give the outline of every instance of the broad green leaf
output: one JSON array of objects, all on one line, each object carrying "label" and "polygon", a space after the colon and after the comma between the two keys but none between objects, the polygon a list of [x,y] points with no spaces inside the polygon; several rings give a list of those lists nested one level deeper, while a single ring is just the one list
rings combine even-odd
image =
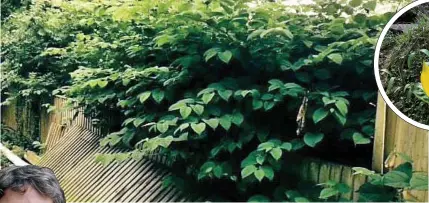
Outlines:
[{"label": "broad green leaf", "polygon": [[241,168],[243,168],[250,165],[255,165],[257,163],[256,158],[257,154],[254,152],[250,153],[244,160],[242,160],[240,167],[241,165]]},{"label": "broad green leaf", "polygon": [[282,154],[282,150],[278,147],[274,148],[270,151],[270,153],[275,160],[279,160],[281,158]]},{"label": "broad green leaf", "polygon": [[342,64],[343,58],[341,55],[342,54],[335,53],[333,54],[331,54],[327,56],[327,57],[333,61],[334,62],[340,65]]},{"label": "broad green leaf", "polygon": [[315,133],[307,132],[304,136],[304,140],[305,144],[306,144],[311,147],[315,147],[319,142],[323,140],[324,134],[322,133]]},{"label": "broad green leaf", "polygon": [[322,199],[328,199],[328,198],[336,195],[339,194],[339,191],[334,188],[324,188],[320,193],[320,194],[319,198]]},{"label": "broad green leaf", "polygon": [[145,119],[143,118],[136,118],[133,122],[133,123],[135,127],[139,127],[141,124],[145,122]]},{"label": "broad green leaf", "polygon": [[328,104],[332,104],[336,102],[336,100],[328,98],[329,97],[323,97],[322,100],[325,106],[330,105]]},{"label": "broad green leaf", "polygon": [[259,38],[261,34],[266,30],[263,29],[259,29],[252,32],[252,33],[248,35],[247,40],[250,40],[256,38],[254,37],[258,37]]},{"label": "broad green leaf", "polygon": [[130,158],[130,154],[128,153],[116,153],[118,154],[114,154],[114,158],[117,162],[121,162],[125,161]]},{"label": "broad green leaf", "polygon": [[265,159],[265,155],[261,154],[257,154],[256,158],[256,162],[261,165],[264,163]]},{"label": "broad green leaf", "polygon": [[156,126],[157,130],[162,133],[164,133],[168,130],[169,126],[167,123],[158,123]]},{"label": "broad green leaf", "polygon": [[99,87],[103,88],[107,86],[108,82],[107,80],[99,80],[97,84],[98,84]]},{"label": "broad green leaf", "polygon": [[265,175],[264,170],[260,169],[259,169],[255,171],[254,174],[257,180],[259,180],[261,182]]},{"label": "broad green leaf", "polygon": [[339,100],[335,102],[335,104],[339,112],[344,116],[346,116],[348,112],[348,108],[345,102],[340,100]]},{"label": "broad green leaf", "polygon": [[384,185],[390,186],[396,188],[404,188],[409,186],[410,177],[406,174],[402,172],[396,171],[391,171],[384,175],[383,180]]},{"label": "broad green leaf", "polygon": [[275,104],[275,102],[267,101],[264,102],[264,107],[265,111],[267,111],[273,108]]},{"label": "broad green leaf", "polygon": [[257,150],[259,151],[263,151],[267,152],[271,150],[275,146],[273,142],[264,142],[260,144],[259,143]]},{"label": "broad green leaf", "polygon": [[123,79],[122,82],[123,86],[128,86],[128,84],[132,81],[129,79]]},{"label": "broad green leaf", "polygon": [[274,94],[270,94],[266,93],[268,94],[263,94],[261,98],[261,99],[265,101],[270,100],[272,100],[274,96],[272,95]]},{"label": "broad green leaf", "polygon": [[152,97],[157,103],[161,103],[161,102],[164,98],[164,91],[163,91],[159,89],[156,89],[152,91]]},{"label": "broad green leaf", "polygon": [[204,110],[204,106],[197,104],[195,105],[190,105],[190,106],[196,114],[201,115],[203,114]]},{"label": "broad green leaf", "polygon": [[180,101],[179,101],[170,106],[168,110],[171,111],[177,110],[184,106],[186,106],[188,102],[182,100]]},{"label": "broad green leaf", "polygon": [[195,132],[199,135],[201,135],[201,133],[205,130],[206,126],[206,124],[204,123],[195,124],[197,123],[191,123],[191,127],[194,131]]},{"label": "broad green leaf", "polygon": [[347,118],[337,111],[334,111],[334,116],[339,123],[344,126],[347,121]]},{"label": "broad green leaf", "polygon": [[147,92],[144,92],[140,94],[139,94],[138,98],[139,96],[139,100],[142,104],[150,97],[151,93],[150,91],[145,91]]},{"label": "broad green leaf", "polygon": [[356,175],[361,174],[366,176],[370,176],[375,174],[375,172],[362,167],[353,167],[352,170],[354,171],[353,175]]},{"label": "broad green leaf", "polygon": [[219,119],[219,121],[220,125],[226,130],[228,131],[230,129],[231,125],[231,119],[232,119],[230,115],[225,115],[223,116]]},{"label": "broad green leaf", "polygon": [[272,28],[265,31],[260,34],[262,35],[260,35],[262,38],[269,35],[273,35],[274,36],[279,35],[287,37],[290,39],[294,38],[293,37],[293,34],[287,29],[279,27],[275,28]]},{"label": "broad green leaf", "polygon": [[257,169],[254,165],[250,165],[246,166],[243,170],[242,168],[241,174],[242,178],[245,178],[254,173]]},{"label": "broad green leaf", "polygon": [[202,99],[202,101],[205,103],[203,104],[208,104],[212,99],[214,95],[213,91],[212,93],[207,93],[203,94]]},{"label": "broad green leaf", "polygon": [[424,53],[428,58],[429,56],[429,49],[420,49],[420,52]]},{"label": "broad green leaf", "polygon": [[231,122],[238,126],[242,125],[241,124],[244,120],[244,119],[243,115],[239,112],[234,112],[236,113],[233,113],[232,117]]},{"label": "broad green leaf", "polygon": [[134,121],[136,118],[128,118],[121,124],[124,126],[125,126]]},{"label": "broad green leaf", "polygon": [[314,124],[315,122],[316,124],[325,118],[326,118],[326,117],[329,113],[330,112],[326,109],[324,108],[320,108],[318,109],[314,112],[312,117],[313,117]]},{"label": "broad green leaf", "polygon": [[271,79],[271,80],[267,82],[272,85],[269,86],[268,92],[269,91],[270,91],[280,88],[284,86],[284,84],[281,80],[275,79]]},{"label": "broad green leaf", "polygon": [[108,154],[96,154],[95,157],[95,161],[100,163],[104,166],[106,166],[114,160],[114,155]]},{"label": "broad green leaf", "polygon": [[232,57],[232,52],[228,50],[227,50],[223,52],[219,52],[217,53],[220,60],[223,61],[223,62],[228,64]]},{"label": "broad green leaf", "polygon": [[353,135],[353,140],[355,144],[355,145],[362,144],[367,144],[371,143],[371,140],[368,138],[367,138],[360,133],[358,132],[354,132]]},{"label": "broad green leaf", "polygon": [[204,57],[206,62],[216,55],[217,55],[217,53],[221,51],[221,49],[217,47],[213,48],[212,48],[208,50],[204,53]]},{"label": "broad green leaf", "polygon": [[311,48],[313,44],[313,42],[312,41],[304,40],[303,39],[303,43],[308,47],[306,48]]},{"label": "broad green leaf", "polygon": [[122,139],[122,141],[126,146],[131,147],[131,141],[133,138],[135,134],[133,131],[127,131],[127,132],[123,134]]},{"label": "broad green leaf", "polygon": [[207,122],[207,126],[208,125],[214,130],[218,127],[219,123],[219,119],[215,118],[210,118],[212,119],[202,119],[206,124]]},{"label": "broad green leaf", "polygon": [[257,99],[253,99],[252,104],[253,109],[255,110],[259,109],[263,107],[263,102],[261,100]]},{"label": "broad green leaf", "polygon": [[271,181],[273,181],[274,177],[274,171],[272,167],[270,166],[263,166],[261,167],[264,172],[265,177],[266,177]]},{"label": "broad green leaf", "polygon": [[410,189],[413,190],[420,190],[427,191],[428,189],[428,177],[427,173],[419,172],[415,172],[414,174],[413,172],[410,182]]},{"label": "broad green leaf", "polygon": [[183,119],[185,119],[190,115],[192,111],[191,107],[186,106],[182,106],[180,109],[180,115],[181,115]]},{"label": "broad green leaf", "polygon": [[197,94],[197,97],[199,97],[204,94],[208,93],[212,93],[215,89],[216,88],[206,88],[202,90]]},{"label": "broad green leaf", "polygon": [[89,86],[92,88],[96,87],[98,84],[98,80],[92,80],[90,81],[89,82]]},{"label": "broad green leaf", "polygon": [[229,101],[229,99],[233,93],[233,91],[229,90],[224,90],[222,91],[218,91],[219,96],[226,101]]},{"label": "broad green leaf", "polygon": [[215,177],[219,178],[222,177],[223,171],[223,169],[221,165],[217,165],[213,170],[213,175],[214,173]]},{"label": "broad green leaf", "polygon": [[211,172],[216,165],[214,162],[210,161],[205,163],[200,167],[200,171],[206,173],[207,173]]},{"label": "broad green leaf", "polygon": [[411,177],[412,176],[412,172],[413,168],[411,163],[406,162],[404,163],[403,163],[397,166],[393,171],[397,171],[405,173],[408,177]]},{"label": "broad green leaf", "polygon": [[284,142],[280,147],[282,149],[286,150],[287,151],[291,151],[292,149],[292,144],[288,142]]}]

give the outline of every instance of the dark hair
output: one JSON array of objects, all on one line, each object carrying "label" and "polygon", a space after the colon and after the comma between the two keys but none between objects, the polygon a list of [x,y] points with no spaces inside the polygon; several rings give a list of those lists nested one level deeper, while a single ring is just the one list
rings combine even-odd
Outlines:
[{"label": "dark hair", "polygon": [[2,197],[5,190],[10,189],[14,191],[23,191],[25,187],[30,186],[37,190],[41,195],[51,198],[53,201],[53,203],[66,203],[64,193],[54,173],[51,169],[45,167],[41,167],[33,165],[28,165],[26,166],[10,166],[1,170],[0,171],[0,198]]}]

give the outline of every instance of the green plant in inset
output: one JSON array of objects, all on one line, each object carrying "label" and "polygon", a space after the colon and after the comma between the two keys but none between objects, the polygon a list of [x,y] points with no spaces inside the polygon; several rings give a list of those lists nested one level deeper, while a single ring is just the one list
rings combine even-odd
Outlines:
[{"label": "green plant in inset", "polygon": [[415,27],[402,34],[394,34],[389,32],[383,42],[380,54],[380,76],[382,83],[387,95],[392,102],[399,110],[410,118],[420,123],[429,124],[427,113],[429,110],[429,99],[424,91],[424,87],[427,76],[424,66],[428,60],[429,52],[429,33],[427,32],[429,23],[429,15],[422,13],[415,18]]},{"label": "green plant in inset", "polygon": [[[412,91],[416,97],[423,101],[427,103],[429,103],[429,66],[427,61],[423,59],[422,66],[422,71],[420,77],[420,84],[415,86],[414,88],[410,88],[410,91]],[[413,52],[408,56],[408,67],[413,67],[414,59],[417,53]],[[420,52],[424,54],[428,57],[429,57],[429,50],[427,49],[421,49]]]}]

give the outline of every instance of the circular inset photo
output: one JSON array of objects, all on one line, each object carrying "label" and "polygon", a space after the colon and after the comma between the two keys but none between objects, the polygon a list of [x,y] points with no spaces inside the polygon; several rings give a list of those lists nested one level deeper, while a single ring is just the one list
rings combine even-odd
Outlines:
[{"label": "circular inset photo", "polygon": [[390,108],[404,120],[418,127],[429,130],[429,0],[421,0],[412,3],[401,10],[391,19],[383,30],[377,44],[374,63],[375,67],[375,73],[378,87],[382,96]]}]

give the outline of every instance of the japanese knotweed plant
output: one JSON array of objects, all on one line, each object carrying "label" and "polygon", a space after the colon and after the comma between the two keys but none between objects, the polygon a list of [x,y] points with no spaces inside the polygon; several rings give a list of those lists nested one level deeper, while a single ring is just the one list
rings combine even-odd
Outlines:
[{"label": "japanese knotweed plant", "polygon": [[[378,34],[393,13],[375,14],[376,1],[319,1],[315,4],[300,6],[287,6],[280,3],[260,1],[233,0],[193,1],[159,0],[149,1],[115,0],[111,1],[73,1],[55,2],[55,6],[43,7],[49,15],[65,15],[69,18],[49,18],[48,24],[38,23],[43,29],[34,29],[39,35],[52,37],[60,43],[43,42],[42,46],[29,41],[27,46],[34,45],[36,59],[41,59],[38,74],[55,73],[56,83],[62,86],[53,92],[73,98],[99,121],[103,128],[110,128],[111,133],[101,140],[102,146],[125,147],[131,150],[127,153],[100,155],[96,159],[106,164],[131,158],[140,159],[146,154],[155,152],[165,156],[178,171],[203,184],[218,185],[234,199],[244,201],[257,194],[279,201],[288,200],[288,195],[273,198],[272,191],[288,182],[282,175],[288,167],[288,153],[320,147],[332,141],[340,148],[346,143],[350,146],[371,144],[374,132],[375,103],[377,90],[373,77],[372,64],[374,49]],[[24,49],[17,49],[8,60],[12,70],[27,71],[18,64],[13,63],[13,56],[18,56]],[[32,67],[22,59],[23,67]],[[71,81],[63,75],[71,72]],[[45,28],[55,26],[54,30]]]}]

